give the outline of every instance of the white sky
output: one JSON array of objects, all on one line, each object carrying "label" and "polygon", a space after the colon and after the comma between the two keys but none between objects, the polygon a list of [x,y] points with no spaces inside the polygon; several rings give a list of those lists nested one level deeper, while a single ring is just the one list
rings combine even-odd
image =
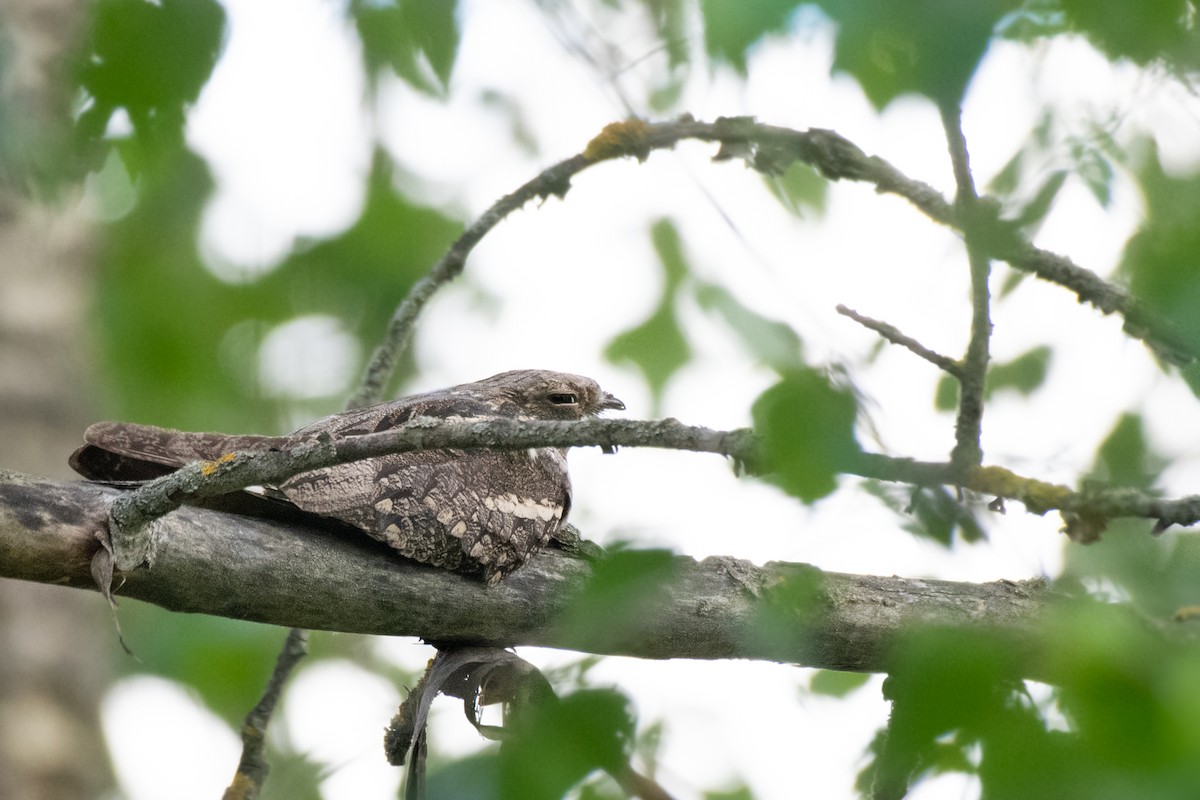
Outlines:
[{"label": "white sky", "polygon": [[[729,287],[744,303],[796,327],[811,359],[845,362],[871,399],[870,416],[889,452],[937,460],[952,446],[953,419],[931,411],[936,372],[906,352],[888,347],[872,366],[862,363],[876,338],[832,311],[839,302],[894,325],[954,357],[964,348],[968,314],[965,260],[955,239],[904,203],[857,184],[833,185],[826,217],[799,221],[785,212],[741,165],[709,163],[712,147],[685,145],[641,163],[604,164],[578,177],[569,196],[518,212],[485,240],[467,265],[468,279],[435,299],[417,335],[422,390],[515,368],[542,367],[589,374],[626,401],[632,419],[649,416],[650,399],[636,374],[604,362],[599,353],[612,335],[642,320],[656,300],[661,275],[647,236],[648,220],[668,215],[678,223],[696,274]],[[317,0],[226,0],[232,27],[228,47],[192,118],[189,141],[212,162],[219,188],[206,217],[203,245],[216,269],[233,281],[246,279],[285,255],[295,237],[333,235],[358,215],[373,128],[405,167],[473,217],[549,163],[578,151],[603,125],[626,115],[600,77],[566,56],[538,11],[525,1],[468,2],[453,103],[441,105],[394,82],[384,91],[378,119],[366,117],[357,51],[338,4]],[[902,534],[894,517],[851,485],[809,510],[757,482],[735,479],[726,464],[712,456],[627,449],[614,458],[585,450],[572,453],[577,525],[600,542],[621,538],[686,553],[809,562],[828,570],[970,580],[1021,579],[1057,571],[1062,544],[1057,519],[1028,516],[1014,502],[984,544],[946,550]],[[846,701],[803,695],[810,672],[780,665],[737,662],[641,662],[613,657],[591,674],[631,694],[643,725],[667,721],[659,778],[680,799],[745,780],[760,798],[849,798],[865,746],[887,717],[876,680]],[[1197,484],[1200,437],[1168,429],[1170,418],[1195,402],[1180,381],[1160,376],[1143,347],[1061,289],[1030,280],[995,309],[994,357],[1002,361],[1044,342],[1056,348],[1049,381],[1032,402],[1003,397],[987,409],[984,443],[988,460],[1041,478],[1073,482],[1120,410],[1145,410],[1155,445],[1179,458],[1168,490],[1178,495]],[[984,62],[965,107],[966,132],[980,186],[1004,163],[1029,133],[1043,103],[1066,106],[1074,134],[1117,111],[1125,114],[1124,138],[1136,128],[1155,131],[1168,165],[1194,167],[1200,106],[1193,96],[1104,61],[1082,43],[1059,40],[1035,51],[998,45]],[[774,42],[752,57],[748,82],[698,68],[683,103],[699,119],[748,113],[773,124],[830,128],[949,194],[951,179],[937,114],[925,101],[901,100],[877,116],[853,82],[829,77],[830,44],[819,35]],[[104,712],[116,763],[129,799],[214,797],[236,766],[235,737],[180,689],[155,678],[133,678],[113,690]],[[400,695],[352,665],[323,664],[302,673],[289,689],[283,722],[289,742],[336,765],[321,789],[328,800],[395,797],[397,774],[384,763],[378,737]],[[668,387],[665,414],[712,427],[744,426],[752,399],[771,382],[712,317],[685,304],[683,320],[698,356]],[[1106,211],[1072,178],[1037,242],[1106,275],[1138,217],[1139,199],[1122,179]],[[275,390],[304,396],[315,385],[344,389],[356,376],[338,364],[356,345],[319,317],[278,333],[262,362]],[[533,161],[510,143],[503,115],[476,100],[488,88],[514,96],[544,151]],[[445,753],[468,753],[483,744],[452,702],[435,713],[430,736]],[[921,800],[975,796],[979,787],[947,775],[912,793]],[[413,668],[432,652],[407,640],[378,640],[380,651]],[[523,648],[519,654],[543,666],[573,660],[576,654]],[[297,357],[297,334],[322,351],[323,371]],[[479,289],[501,300],[495,310],[480,311]],[[170,729],[147,723],[171,708]],[[170,735],[193,745],[172,749]]]}]

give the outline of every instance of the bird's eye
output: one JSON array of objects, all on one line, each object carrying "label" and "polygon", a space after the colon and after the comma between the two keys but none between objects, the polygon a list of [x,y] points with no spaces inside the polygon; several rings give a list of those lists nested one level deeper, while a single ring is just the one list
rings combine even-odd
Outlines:
[{"label": "bird's eye", "polygon": [[550,393],[548,397],[549,402],[556,405],[573,405],[577,403],[577,396],[573,393]]}]

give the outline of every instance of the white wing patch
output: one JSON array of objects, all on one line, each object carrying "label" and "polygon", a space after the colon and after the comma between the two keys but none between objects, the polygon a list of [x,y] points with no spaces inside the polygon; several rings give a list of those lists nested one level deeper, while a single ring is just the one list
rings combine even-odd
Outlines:
[{"label": "white wing patch", "polygon": [[485,508],[514,516],[523,519],[535,519],[543,521],[548,521],[560,518],[563,510],[563,505],[547,500],[536,500],[526,497],[519,497],[513,493],[506,493],[502,495],[483,497],[482,502]]}]

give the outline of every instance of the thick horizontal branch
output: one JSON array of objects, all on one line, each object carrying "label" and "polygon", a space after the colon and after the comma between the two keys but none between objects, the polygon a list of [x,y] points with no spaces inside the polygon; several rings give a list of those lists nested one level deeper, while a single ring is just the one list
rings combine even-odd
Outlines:
[{"label": "thick horizontal branch", "polygon": [[[186,506],[156,522],[162,536],[155,568],[129,573],[117,596],[137,598],[174,611],[209,614],[284,626],[420,638],[441,644],[534,645],[647,658],[748,658],[855,671],[885,671],[895,639],[912,625],[933,624],[994,631],[1030,654],[1030,675],[1039,673],[1037,653],[1045,646],[1041,624],[1056,596],[1040,582],[978,584],[829,573],[803,564],[771,563],[761,567],[732,558],[674,559],[669,576],[633,615],[599,613],[579,599],[592,570],[588,561],[551,547],[499,586],[407,561],[357,531]],[[89,564],[100,545],[94,533],[115,490],[87,483],[58,483],[0,471],[0,576],[95,589]]]}]

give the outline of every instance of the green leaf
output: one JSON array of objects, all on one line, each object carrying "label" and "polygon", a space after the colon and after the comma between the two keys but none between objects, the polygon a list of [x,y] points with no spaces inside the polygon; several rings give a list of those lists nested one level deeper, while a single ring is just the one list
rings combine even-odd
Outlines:
[{"label": "green leaf", "polygon": [[957,408],[959,400],[959,381],[952,376],[942,373],[936,385],[934,403],[935,409],[942,411],[953,411]]},{"label": "green leaf", "polygon": [[[1048,346],[1037,346],[1008,362],[994,363],[989,367],[985,390],[985,399],[990,399],[998,392],[1010,390],[1027,396],[1044,384],[1053,352]],[[944,374],[938,380],[935,392],[935,408],[940,411],[952,411],[957,408],[959,400],[959,385],[957,380],[951,376]]]},{"label": "green leaf", "polygon": [[171,613],[145,603],[124,601],[120,609],[120,619],[125,639],[136,654],[138,661],[129,660],[121,663],[131,672],[154,674],[183,683],[200,695],[206,705],[232,726],[237,728],[249,709],[255,704],[276,661],[284,632],[259,625],[212,616]]},{"label": "green leaf", "polygon": [[705,792],[703,796],[704,800],[755,800],[755,796],[751,790],[743,785],[727,790]]},{"label": "green leaf", "polygon": [[1069,173],[1065,170],[1055,170],[1046,178],[1030,200],[1019,209],[1013,221],[1028,233],[1032,233],[1038,229],[1051,209],[1053,202],[1067,179]]},{"label": "green leaf", "polygon": [[351,0],[350,12],[363,44],[363,54],[369,77],[373,77],[383,67],[389,67],[402,79],[418,90],[437,96],[446,96],[461,37],[457,14],[457,0]]},{"label": "green leaf", "polygon": [[643,0],[643,6],[650,14],[657,37],[661,42],[667,54],[669,71],[674,72],[689,62],[689,54],[688,39],[689,35],[688,18],[692,6],[684,0]]},{"label": "green leaf", "polygon": [[966,752],[976,742],[983,742],[985,759],[992,757],[992,747],[1010,746],[1018,742],[1027,747],[1047,732],[1031,711],[1019,704],[1019,684],[1006,678],[1015,672],[1016,648],[1008,647],[995,633],[959,628],[909,630],[897,643],[893,656],[893,668],[884,685],[885,696],[893,703],[887,729],[887,744],[874,761],[876,788],[887,790],[887,796],[901,796],[910,778],[938,768],[959,767],[972,762]]},{"label": "green leaf", "polygon": [[1067,30],[1066,17],[1056,0],[1027,0],[1024,6],[1003,17],[997,25],[997,34],[1005,38],[1032,44],[1035,40],[1060,34]]},{"label": "green leaf", "polygon": [[944,487],[923,487],[912,491],[907,511],[913,516],[911,522],[906,522],[904,526],[909,532],[936,541],[948,548],[954,541],[955,533],[967,542],[975,542],[986,538],[983,529],[975,515]]},{"label": "green leaf", "polygon": [[604,350],[605,358],[614,363],[631,362],[643,375],[651,390],[656,408],[660,407],[666,385],[670,378],[692,358],[691,349],[680,328],[675,306],[677,290],[689,272],[678,231],[669,220],[659,220],[651,227],[651,239],[664,272],[664,285],[662,295],[657,306],[648,318],[640,324],[617,335]]},{"label": "green leaf", "polygon": [[1188,18],[1190,6],[1185,0],[1139,0],[1133,3],[1126,0],[1060,0],[1071,27],[1084,33],[1112,58],[1128,58],[1143,65],[1158,58],[1172,54],[1184,45],[1190,34]]},{"label": "green leaf", "polygon": [[563,696],[560,701],[541,704],[523,719],[524,725],[501,749],[499,768],[501,797],[534,800],[555,800],[564,796],[569,789],[597,768],[619,775],[623,769],[633,740],[634,722],[627,698],[618,691],[606,689],[585,689]]},{"label": "green leaf", "polygon": [[689,272],[687,260],[684,254],[683,243],[677,228],[671,220],[663,218],[655,221],[652,225],[650,231],[652,245],[664,269],[665,282],[664,295],[673,292],[685,278]]},{"label": "green leaf", "polygon": [[1149,489],[1155,482],[1167,461],[1152,452],[1147,441],[1142,417],[1137,414],[1126,413],[1121,415],[1098,449],[1096,461],[1092,471],[1092,478],[1117,485]]},{"label": "green leaf", "polygon": [[[444,251],[461,226],[435,212],[409,203],[394,192],[388,160],[379,156],[369,180],[366,203],[360,218],[346,231],[328,240],[308,243],[273,270],[254,281],[230,285],[203,266],[195,247],[201,211],[212,185],[205,163],[187,152],[142,180],[138,203],[128,214],[106,228],[99,283],[102,356],[114,395],[116,416],[176,427],[205,430],[277,430],[282,405],[262,395],[257,382],[258,346],[267,330],[300,315],[323,314],[345,321],[345,328],[377,342],[398,300]],[[328,398],[316,414],[333,411],[338,398]]]},{"label": "green leaf", "polygon": [[899,516],[902,527],[911,534],[934,541],[947,548],[954,543],[956,534],[962,541],[971,542],[982,540],[986,536],[983,526],[970,506],[964,505],[958,498],[943,487],[930,487],[914,488],[876,481],[867,481],[862,485],[866,492],[880,500],[884,505]]},{"label": "green leaf", "polygon": [[747,53],[762,39],[771,34],[784,32],[792,14],[801,4],[800,0],[700,0],[700,9],[704,22],[706,51],[712,59],[727,62],[745,76]]},{"label": "green leaf", "polygon": [[814,694],[840,698],[845,697],[866,685],[872,677],[869,673],[861,673],[830,670],[817,670],[812,676],[809,683],[809,690]]},{"label": "green leaf", "polygon": [[[500,756],[494,749],[481,752],[446,762],[439,768],[432,769],[427,780],[425,796],[431,800],[455,800],[459,798],[470,798],[480,800],[502,800],[503,796],[499,782]],[[272,783],[268,779],[267,788]]]},{"label": "green leaf", "polygon": [[696,299],[701,308],[720,315],[749,351],[757,358],[777,371],[782,372],[803,367],[803,342],[793,329],[784,323],[766,318],[744,305],[725,288],[716,284],[698,283],[696,289]]},{"label": "green leaf", "polygon": [[[216,64],[225,33],[225,12],[215,0],[101,0],[95,5],[86,51],[80,62],[79,80],[91,103],[79,116],[77,129],[85,142],[97,142],[104,136],[109,120],[117,109],[126,109],[137,141],[147,153],[181,147],[186,107],[195,101]],[[127,164],[136,176],[137,165]]]},{"label": "green leaf", "polygon": [[789,212],[803,219],[808,211],[818,216],[825,212],[829,181],[820,175],[812,167],[794,160],[782,174],[763,174],[762,179],[771,193]]},{"label": "green leaf", "polygon": [[605,357],[612,363],[629,362],[638,368],[650,387],[656,408],[660,406],[666,385],[670,378],[691,359],[691,349],[682,333],[670,298],[665,298],[652,314],[641,324],[616,336],[605,349]]},{"label": "green leaf", "polygon": [[1011,268],[1006,270],[998,294],[1000,298],[1006,297],[1016,290],[1020,285],[1024,283],[1031,273],[1016,269]]},{"label": "green leaf", "polygon": [[986,50],[995,26],[1002,17],[1018,5],[1017,0],[911,0],[904,2],[889,0],[818,0],[819,7],[838,25],[834,69],[855,77],[873,104],[881,110],[902,93],[920,93],[939,103],[957,103]]},{"label": "green leaf", "polygon": [[993,364],[988,371],[985,398],[989,399],[997,392],[1011,389],[1023,395],[1029,395],[1044,383],[1053,351],[1047,346],[1039,346],[1031,349],[1009,362]]},{"label": "green leaf", "polygon": [[835,386],[826,374],[810,367],[786,372],[781,381],[763,393],[755,402],[752,411],[755,429],[763,439],[767,463],[772,471],[770,480],[806,503],[811,503],[833,492],[837,485],[836,477],[851,456],[859,450],[854,433],[857,405],[854,394],[845,388]]},{"label": "green leaf", "polygon": [[1174,325],[1194,352],[1200,350],[1200,315],[1195,310],[1200,307],[1200,271],[1196,267],[1196,254],[1200,252],[1200,227],[1194,223],[1200,216],[1200,175],[1177,178],[1164,174],[1155,154],[1138,175],[1147,207],[1145,220],[1126,246],[1119,269],[1129,277],[1130,287],[1135,296],[1146,304],[1151,312],[1161,315]]},{"label": "green leaf", "polygon": [[754,647],[783,655],[808,646],[806,623],[816,623],[829,610],[831,599],[825,585],[825,576],[821,570],[808,564],[789,565],[764,591],[752,624],[746,634]]},{"label": "green leaf", "polygon": [[1093,147],[1086,147],[1078,143],[1072,150],[1075,173],[1079,176],[1100,205],[1106,209],[1110,206],[1112,198],[1112,184],[1115,176],[1111,161],[1104,153]]},{"label": "green leaf", "polygon": [[666,588],[678,570],[678,562],[670,551],[658,549],[643,550],[610,550],[592,565],[592,575],[561,612],[556,624],[572,638],[588,642],[591,649],[605,650],[628,644],[628,638],[642,629],[644,620],[663,599]]}]

